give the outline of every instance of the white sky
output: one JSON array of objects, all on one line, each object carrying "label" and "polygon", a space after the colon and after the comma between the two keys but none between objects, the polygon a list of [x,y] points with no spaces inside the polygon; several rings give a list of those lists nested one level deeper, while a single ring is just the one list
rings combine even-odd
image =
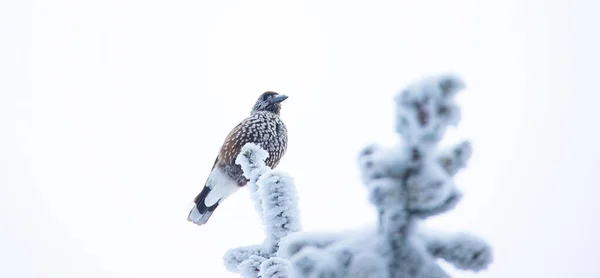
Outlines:
[{"label": "white sky", "polygon": [[358,178],[357,151],[369,141],[393,143],[393,97],[404,85],[424,75],[449,71],[464,77],[468,87],[459,98],[464,114],[459,130],[450,134],[450,139],[470,138],[476,150],[469,166],[456,180],[466,197],[456,210],[430,221],[430,225],[446,231],[469,231],[484,238],[495,247],[495,262],[488,271],[475,275],[448,268],[456,277],[600,277],[597,250],[600,246],[599,157],[598,95],[600,3],[591,1],[368,1],[296,1],[139,1],[126,0],[84,1],[70,0],[41,1],[1,0],[0,9],[0,277],[114,278],[119,277],[238,277],[225,271],[221,257],[228,248],[261,242],[263,232],[245,189],[221,205],[207,226],[198,227],[185,221],[192,199],[200,191],[226,133],[248,114],[255,98],[266,89],[289,95],[281,114],[289,129],[289,150],[279,167],[296,177],[305,231],[325,231],[364,227],[375,223],[375,213]]}]

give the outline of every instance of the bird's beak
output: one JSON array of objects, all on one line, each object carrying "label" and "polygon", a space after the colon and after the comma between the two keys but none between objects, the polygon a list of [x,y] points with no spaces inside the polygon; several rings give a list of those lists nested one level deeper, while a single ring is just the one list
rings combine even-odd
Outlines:
[{"label": "bird's beak", "polygon": [[289,97],[285,95],[278,95],[274,97],[271,100],[272,103],[279,103],[283,101]]}]

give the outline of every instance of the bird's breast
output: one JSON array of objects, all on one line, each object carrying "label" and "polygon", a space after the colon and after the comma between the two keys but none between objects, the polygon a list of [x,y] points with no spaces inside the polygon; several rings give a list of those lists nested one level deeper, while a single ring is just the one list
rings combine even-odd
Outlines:
[{"label": "bird's breast", "polygon": [[278,163],[285,152],[287,147],[287,130],[284,124],[277,115],[271,113],[262,115],[257,119],[256,132],[257,136],[251,136],[257,139],[254,143],[260,146],[269,153],[266,163],[268,166],[274,168]]},{"label": "bird's breast", "polygon": [[246,119],[231,132],[221,150],[219,163],[231,177],[237,180],[243,179],[241,169],[239,165],[235,164],[235,160],[244,145],[248,143],[253,143],[259,146],[268,152],[269,156],[265,162],[268,166],[272,168],[276,167],[287,148],[287,129],[283,123],[277,115],[269,112],[256,112],[250,117]]}]

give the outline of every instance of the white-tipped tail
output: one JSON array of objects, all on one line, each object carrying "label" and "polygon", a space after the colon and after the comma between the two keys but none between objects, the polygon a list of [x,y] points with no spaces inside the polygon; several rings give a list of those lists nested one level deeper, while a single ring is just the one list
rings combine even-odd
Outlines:
[{"label": "white-tipped tail", "polygon": [[188,214],[188,221],[192,222],[198,225],[204,225],[210,217],[219,204],[229,196],[238,190],[239,188],[235,180],[228,176],[223,170],[216,166],[211,172],[203,189],[194,200],[195,205]]},{"label": "white-tipped tail", "polygon": [[202,225],[206,224],[206,223],[210,217],[212,215],[213,211],[207,211],[203,214],[199,212],[198,208],[195,205],[191,210],[188,216],[187,220],[194,223],[198,225]]}]

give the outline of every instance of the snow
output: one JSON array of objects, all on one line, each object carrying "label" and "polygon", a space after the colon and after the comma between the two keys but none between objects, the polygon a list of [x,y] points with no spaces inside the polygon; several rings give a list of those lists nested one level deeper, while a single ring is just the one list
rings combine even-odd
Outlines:
[{"label": "snow", "polygon": [[228,270],[239,273],[245,278],[258,277],[290,277],[291,265],[288,260],[276,257],[280,242],[282,238],[294,232],[300,231],[301,227],[298,205],[298,200],[293,179],[287,174],[281,171],[273,170],[264,164],[269,154],[257,144],[249,143],[242,147],[241,151],[236,160],[244,172],[244,176],[249,179],[248,186],[257,211],[261,216],[265,232],[266,238],[262,244],[231,249],[224,255],[224,263]]},{"label": "snow", "polygon": [[283,278],[294,277],[293,271],[291,263],[287,260],[282,258],[272,257],[262,262],[260,266],[259,276],[263,277],[278,278]]},{"label": "snow", "polygon": [[268,238],[276,243],[282,238],[293,232],[301,230],[297,198],[295,188],[291,186],[293,183],[292,177],[283,172],[277,171],[271,171],[262,175],[258,181],[259,187],[259,195],[262,201],[262,216]]}]

